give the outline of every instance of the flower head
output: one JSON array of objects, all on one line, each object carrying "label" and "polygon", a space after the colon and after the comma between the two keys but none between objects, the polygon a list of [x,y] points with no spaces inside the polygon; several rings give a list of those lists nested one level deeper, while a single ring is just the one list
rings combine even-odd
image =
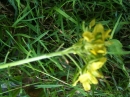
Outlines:
[{"label": "flower head", "polygon": [[[83,37],[87,42],[92,42],[95,39],[95,40],[100,39],[104,41],[105,40],[110,37],[109,34],[112,31],[110,29],[106,31],[104,30],[104,26],[101,23],[95,25],[95,19],[90,22],[90,24],[89,24],[89,29],[86,29],[86,31],[84,31],[83,35],[82,35]],[[93,30],[91,31],[92,27],[94,27]],[[95,25],[95,26],[94,25]]]},{"label": "flower head", "polygon": [[90,84],[98,84],[98,81],[95,76],[92,76],[94,75],[90,72],[88,71],[85,73],[80,75],[78,79],[73,85],[76,85],[78,81],[79,82],[82,83],[82,84],[84,88],[84,90],[88,91],[88,90],[92,89],[91,88]]},{"label": "flower head", "polygon": [[[96,24],[95,19],[91,21],[88,28],[86,29],[82,35],[83,39],[79,42],[82,44],[81,48],[82,49],[77,51],[82,51],[77,53],[81,56],[83,57],[81,58],[86,58],[84,59],[83,59],[86,65],[83,67],[82,71],[79,72],[82,72],[79,76],[77,80],[75,81],[73,85],[75,86],[79,81],[82,85],[85,91],[87,91],[91,89],[91,84],[98,84],[97,76],[99,78],[103,78],[103,76],[99,71],[99,69],[103,67],[103,66],[107,60],[106,56],[105,56],[107,52],[107,47],[106,49],[105,43],[110,36],[109,37],[109,33],[112,31],[110,29],[106,31],[104,30],[104,26],[100,23]],[[87,59],[86,56],[88,53],[90,55],[88,56],[87,57]]]}]

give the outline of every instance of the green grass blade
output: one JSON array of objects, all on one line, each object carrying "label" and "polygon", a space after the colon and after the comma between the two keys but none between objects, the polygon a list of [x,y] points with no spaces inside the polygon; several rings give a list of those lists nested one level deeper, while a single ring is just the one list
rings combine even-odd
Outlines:
[{"label": "green grass blade", "polygon": [[60,9],[56,7],[54,7],[54,11],[55,10],[62,15],[67,19],[69,19],[69,20],[77,25],[78,25],[78,22],[73,18],[66,13]]}]

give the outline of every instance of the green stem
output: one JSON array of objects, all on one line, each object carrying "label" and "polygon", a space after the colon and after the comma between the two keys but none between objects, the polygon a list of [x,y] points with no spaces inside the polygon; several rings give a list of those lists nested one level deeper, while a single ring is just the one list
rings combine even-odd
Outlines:
[{"label": "green stem", "polygon": [[31,58],[29,58],[25,59],[13,62],[0,65],[0,69],[2,69],[15,66],[21,65],[26,63],[33,62],[39,60],[48,58],[56,56],[60,56],[72,53],[74,53],[74,51],[72,47],[69,48],[62,51],[52,53],[48,54],[46,54],[39,56]]}]

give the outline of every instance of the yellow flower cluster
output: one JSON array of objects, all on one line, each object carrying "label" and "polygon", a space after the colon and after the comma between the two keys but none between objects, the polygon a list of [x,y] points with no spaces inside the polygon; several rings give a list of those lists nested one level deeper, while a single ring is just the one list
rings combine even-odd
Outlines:
[{"label": "yellow flower cluster", "polygon": [[[75,86],[78,82],[82,83],[83,86],[85,91],[87,91],[91,89],[90,83],[91,84],[98,84],[97,76],[99,78],[103,78],[103,75],[97,70],[99,69],[103,66],[107,59],[105,56],[107,52],[105,44],[105,41],[110,37],[109,34],[111,31],[110,29],[106,31],[105,32],[104,28],[102,24],[96,24],[95,26],[95,19],[91,21],[89,27],[84,31],[83,35],[83,39],[86,43],[85,47],[83,47],[87,49],[86,51],[88,51],[89,50],[90,54],[89,56],[93,56],[94,57],[90,59],[89,62],[84,62],[88,65],[84,65],[86,66],[84,67],[82,72],[79,77],[74,83],[73,85]],[[91,45],[89,49],[88,49],[88,42]]]},{"label": "yellow flower cluster", "polygon": [[96,77],[101,78],[103,78],[103,75],[97,70],[99,69],[103,66],[106,61],[106,59],[107,58],[103,57],[101,58],[96,61],[90,62],[87,67],[87,70],[83,70],[85,71],[80,75],[78,79],[73,85],[75,86],[77,83],[78,82],[82,83],[83,86],[85,91],[87,91],[91,89],[90,83],[91,84],[98,84],[98,79],[97,81]]}]

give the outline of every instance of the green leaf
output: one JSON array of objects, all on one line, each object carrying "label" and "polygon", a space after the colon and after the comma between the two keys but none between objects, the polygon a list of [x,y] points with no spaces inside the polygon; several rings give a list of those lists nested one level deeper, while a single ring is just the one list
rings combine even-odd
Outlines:
[{"label": "green leaf", "polygon": [[130,54],[130,51],[125,51],[121,48],[123,47],[121,42],[120,41],[116,39],[113,39],[108,41],[112,44],[108,46],[108,54],[114,54],[121,55]]}]

